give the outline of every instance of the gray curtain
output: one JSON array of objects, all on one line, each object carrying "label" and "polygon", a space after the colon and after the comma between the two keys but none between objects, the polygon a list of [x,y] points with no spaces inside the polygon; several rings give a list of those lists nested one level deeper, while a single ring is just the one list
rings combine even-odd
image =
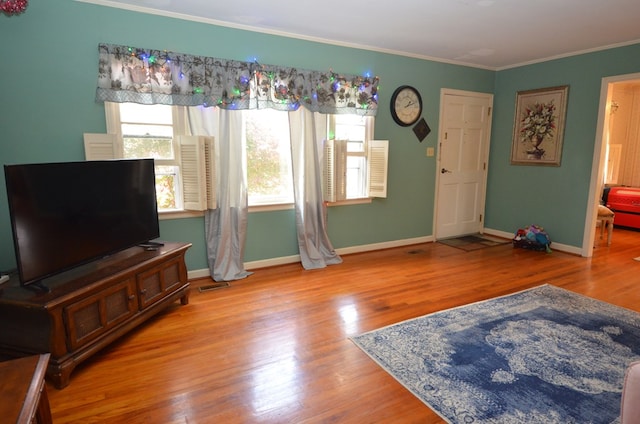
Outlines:
[{"label": "gray curtain", "polygon": [[252,273],[245,270],[243,264],[247,225],[248,204],[246,170],[245,142],[242,111],[229,111],[217,108],[189,107],[189,125],[193,135],[214,135],[216,142],[216,179],[218,183],[216,200],[217,204],[216,209],[205,211],[205,232],[208,264],[211,276],[216,281],[230,281],[244,278]]},{"label": "gray curtain", "polygon": [[296,226],[299,249],[302,264],[305,269],[312,269],[323,268],[329,265],[341,263],[342,260],[333,248],[326,231],[326,205],[323,200],[322,195],[320,152],[323,140],[326,136],[326,117],[316,112],[312,112],[305,108],[289,113],[290,132],[293,170]]}]

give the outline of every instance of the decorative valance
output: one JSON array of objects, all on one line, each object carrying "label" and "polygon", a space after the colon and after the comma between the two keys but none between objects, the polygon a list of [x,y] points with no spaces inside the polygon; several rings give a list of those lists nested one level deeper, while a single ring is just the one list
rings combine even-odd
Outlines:
[{"label": "decorative valance", "polygon": [[272,108],[282,110],[297,110],[301,105],[312,111],[329,114],[344,114],[375,115],[377,111],[377,91],[379,79],[375,77],[338,74],[332,71],[327,72],[304,70],[273,65],[263,65],[256,62],[245,62],[115,45],[99,44],[99,69],[96,101],[125,102],[190,106],[216,106],[226,109],[243,109]]}]

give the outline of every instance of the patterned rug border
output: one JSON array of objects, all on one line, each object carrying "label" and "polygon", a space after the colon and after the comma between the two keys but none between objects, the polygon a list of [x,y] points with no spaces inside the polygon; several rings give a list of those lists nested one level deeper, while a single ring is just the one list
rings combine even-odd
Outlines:
[{"label": "patterned rug border", "polygon": [[[547,283],[517,291],[494,297],[429,313],[387,325],[355,335],[348,337],[353,343],[387,373],[410,392],[418,399],[446,422],[452,423],[447,416],[444,415],[424,398],[422,395],[395,375],[396,374],[380,361],[362,345],[358,342],[357,338],[381,331],[396,326],[398,326],[441,314],[448,313],[461,309],[467,308],[523,294],[528,292],[547,289],[563,292],[570,296],[578,297],[587,302],[594,302],[597,304],[607,305],[622,312],[638,315],[639,313],[633,310],[616,305],[579,293]],[[610,424],[619,424],[619,418]]]},{"label": "patterned rug border", "polygon": [[349,337],[357,346],[357,342],[353,339],[355,338],[379,331],[394,326],[404,324],[434,315],[468,307],[500,299],[527,292],[546,287],[551,287],[591,299],[594,299],[584,295],[546,283],[544,284],[498,296],[482,300],[453,307],[432,312],[387,325],[355,335]]}]

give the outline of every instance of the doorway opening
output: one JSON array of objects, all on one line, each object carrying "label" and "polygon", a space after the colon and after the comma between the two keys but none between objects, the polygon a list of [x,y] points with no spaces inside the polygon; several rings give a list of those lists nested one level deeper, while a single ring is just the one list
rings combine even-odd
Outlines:
[{"label": "doorway opening", "polygon": [[[631,185],[640,186],[640,176],[636,177],[633,171],[640,168],[640,163],[628,163],[633,155],[629,151],[638,151],[638,157],[640,161],[640,138],[630,134],[633,133],[640,136],[640,73],[602,78],[600,101],[588,202],[589,207],[586,215],[582,251],[582,256],[590,258],[593,254],[593,249],[596,233],[597,208],[600,203],[605,185]],[[634,179],[638,179],[637,185]]]}]

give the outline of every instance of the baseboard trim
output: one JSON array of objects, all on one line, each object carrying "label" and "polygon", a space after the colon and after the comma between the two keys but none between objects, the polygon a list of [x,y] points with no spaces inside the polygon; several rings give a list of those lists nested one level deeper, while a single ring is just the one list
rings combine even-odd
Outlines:
[{"label": "baseboard trim", "polygon": [[[433,236],[421,237],[378,243],[336,249],[336,252],[341,255],[366,252],[423,243],[431,242],[435,241]],[[300,263],[300,255],[290,255],[292,256],[280,257],[248,262],[244,263],[245,269],[250,270],[280,265],[295,263]],[[207,278],[210,274],[208,269],[199,269],[197,270],[188,271],[188,279]]]},{"label": "baseboard trim", "polygon": [[[435,241],[434,235],[414,238],[398,240],[378,243],[348,247],[336,249],[336,252],[341,255],[345,255],[412,245],[431,242]],[[292,255],[288,256],[248,262],[244,263],[245,269],[252,270],[274,266],[295,263],[300,263],[300,255]],[[582,251],[580,248],[573,246],[556,243],[552,241],[551,249],[572,254],[581,255]],[[514,235],[513,233],[488,228],[484,228],[483,233],[490,235],[507,239],[512,239]],[[210,274],[208,269],[200,269],[196,270],[188,271],[188,278],[192,279],[208,277]]]}]

